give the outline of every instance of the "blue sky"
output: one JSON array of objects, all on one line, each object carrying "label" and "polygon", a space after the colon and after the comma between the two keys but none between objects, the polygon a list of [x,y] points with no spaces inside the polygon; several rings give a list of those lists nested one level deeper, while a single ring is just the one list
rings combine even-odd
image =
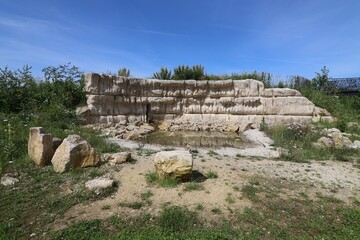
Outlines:
[{"label": "blue sky", "polygon": [[131,69],[131,75],[138,77],[149,77],[163,66],[173,68],[181,64],[203,64],[207,73],[217,74],[258,70],[284,76],[297,74],[311,78],[325,65],[330,69],[330,75],[334,77],[345,77],[360,76],[360,0],[304,0],[300,1],[280,0],[197,0],[166,0],[93,1],[45,0],[0,0],[0,67],[8,66],[13,69],[19,68],[26,64],[32,65],[34,74],[40,76],[42,68],[71,62],[86,72],[116,72],[118,68],[125,66]]}]

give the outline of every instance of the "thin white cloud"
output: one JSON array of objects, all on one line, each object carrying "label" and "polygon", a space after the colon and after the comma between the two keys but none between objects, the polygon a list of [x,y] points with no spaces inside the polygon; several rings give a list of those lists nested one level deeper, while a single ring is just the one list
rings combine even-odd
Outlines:
[{"label": "thin white cloud", "polygon": [[14,31],[35,32],[40,32],[46,30],[63,30],[67,31],[72,29],[71,28],[48,21],[43,20],[34,18],[24,17],[13,15],[11,18],[9,17],[0,16],[0,25],[4,27],[9,28]]}]

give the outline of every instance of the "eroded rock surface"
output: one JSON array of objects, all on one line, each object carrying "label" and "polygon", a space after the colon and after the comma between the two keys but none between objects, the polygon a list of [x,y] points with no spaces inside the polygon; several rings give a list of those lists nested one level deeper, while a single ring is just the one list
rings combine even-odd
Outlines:
[{"label": "eroded rock surface", "polygon": [[64,139],[60,146],[57,149],[51,161],[53,165],[54,171],[59,172],[64,172],[70,170],[71,168],[95,166],[99,163],[100,159],[95,150],[89,143],[77,135],[70,135]]},{"label": "eroded rock surface", "polygon": [[155,168],[158,174],[160,179],[179,179],[183,181],[186,181],[191,179],[193,163],[193,158],[191,154],[187,151],[181,150],[176,150],[172,151],[166,151],[158,152],[154,157]]},{"label": "eroded rock surface", "polygon": [[105,162],[109,162],[110,165],[116,165],[121,164],[127,162],[131,160],[131,153],[129,152],[120,152],[118,153],[111,153],[113,154],[108,153],[104,155],[104,160]]},{"label": "eroded rock surface", "polygon": [[346,133],[342,133],[339,129],[335,128],[330,128],[332,129],[324,129],[323,133],[324,133],[325,136],[323,136],[317,140],[318,141],[314,144],[316,147],[325,148],[332,148],[339,149],[348,148],[359,149],[358,146],[358,142],[360,141],[354,141],[354,143],[349,139]]},{"label": "eroded rock surface", "polygon": [[85,183],[85,187],[91,191],[99,192],[100,190],[113,187],[114,185],[114,180],[111,179],[106,177],[100,177],[91,180]]},{"label": "eroded rock surface", "polygon": [[146,122],[150,121],[159,122],[159,128],[172,131],[181,130],[238,131],[245,129],[250,124],[257,128],[263,120],[270,125],[288,123],[308,123],[321,119],[332,119],[327,111],[316,106],[296,90],[275,88],[265,89],[262,82],[250,79],[244,80],[203,81],[187,80],[164,80],[127,78],[102,75],[92,73],[85,76],[86,85],[85,90],[87,94],[87,107],[78,109],[78,113],[87,123],[92,124],[100,123],[107,124]]},{"label": "eroded rock surface", "polygon": [[30,128],[29,134],[28,147],[28,154],[29,156],[36,165],[40,166],[44,166],[50,163],[52,158],[54,154],[53,145],[53,136],[50,134],[46,133],[44,129],[41,127],[32,127],[34,128]]}]

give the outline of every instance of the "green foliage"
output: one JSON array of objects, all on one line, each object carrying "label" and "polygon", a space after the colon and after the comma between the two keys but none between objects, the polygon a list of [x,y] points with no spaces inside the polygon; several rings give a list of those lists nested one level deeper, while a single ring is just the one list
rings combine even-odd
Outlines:
[{"label": "green foliage", "polygon": [[251,73],[249,73],[245,71],[246,72],[240,73],[233,73],[229,75],[228,74],[218,75],[213,74],[207,75],[205,75],[204,79],[207,80],[225,80],[229,79],[238,80],[252,79],[257,80],[263,82],[265,87],[271,87],[271,83],[272,75],[269,73],[263,72],[259,72],[255,71]]},{"label": "green foliage", "polygon": [[125,67],[121,68],[118,70],[118,76],[121,77],[129,77],[130,75],[130,69],[128,69]]},{"label": "green foliage", "polygon": [[204,71],[204,67],[201,65],[195,65],[191,67],[190,67],[187,65],[182,65],[175,68],[174,71],[173,79],[176,80],[187,80],[189,79],[200,80],[204,79],[205,76]]},{"label": "green foliage", "polygon": [[144,203],[142,202],[137,201],[133,202],[122,202],[118,204],[118,206],[123,207],[125,207],[133,209],[139,209],[143,207],[144,205]]},{"label": "green foliage", "polygon": [[83,74],[76,66],[72,66],[68,63],[57,67],[48,67],[43,69],[44,77],[42,80],[35,80],[31,73],[31,67],[26,65],[20,70],[12,71],[6,67],[0,70],[0,129],[2,134],[0,134],[0,144],[4,147],[4,151],[0,151],[0,174],[10,162],[22,158],[27,153],[27,147],[28,129],[31,127],[42,126],[49,132],[58,137],[63,137],[67,134],[63,130],[75,128],[79,123],[75,113],[76,106],[85,102],[85,94],[83,90],[84,82]]},{"label": "green foliage", "polygon": [[259,201],[259,199],[257,195],[256,194],[258,193],[258,189],[253,185],[249,184],[251,185],[245,185],[242,189],[242,191],[245,197],[246,197],[252,201],[255,202]]},{"label": "green foliage", "polygon": [[259,130],[262,131],[267,131],[269,128],[268,124],[265,122],[265,118],[263,116],[262,121],[260,124]]},{"label": "green foliage", "polygon": [[194,182],[190,182],[186,184],[185,183],[184,191],[193,191],[198,190],[196,191],[202,190],[204,189],[203,185],[199,184],[201,183]]},{"label": "green foliage", "polygon": [[326,89],[326,84],[329,79],[329,70],[325,66],[321,69],[321,73],[316,73],[316,77],[315,77],[310,85],[301,89],[301,93],[311,101],[317,106],[324,108],[337,118],[338,122],[338,126],[343,130],[347,130],[345,124],[351,121],[360,122],[360,95],[350,96],[336,96],[333,91],[327,91],[330,89]]},{"label": "green foliage", "polygon": [[153,78],[158,79],[170,79],[172,78],[172,74],[171,70],[169,70],[165,67],[161,67],[160,71],[153,74]]},{"label": "green foliage", "polygon": [[159,178],[157,173],[155,172],[147,172],[149,173],[145,173],[147,174],[145,175],[147,183],[152,184],[156,182],[156,180],[157,182]]},{"label": "green foliage", "polygon": [[210,170],[210,171],[207,172],[205,176],[209,179],[214,179],[218,178],[218,174],[215,172]]},{"label": "green foliage", "polygon": [[191,229],[195,224],[199,222],[196,213],[189,211],[187,208],[179,206],[168,206],[163,209],[163,211],[158,220],[159,226],[164,229],[172,232],[185,231]]},{"label": "green foliage", "polygon": [[102,239],[106,238],[107,234],[105,230],[102,226],[102,224],[101,220],[90,220],[88,221],[84,221],[77,224],[74,224],[64,230],[59,232],[53,236],[50,238],[55,240],[58,239],[69,239],[88,240]]},{"label": "green foliage", "polygon": [[314,85],[316,89],[321,90],[325,90],[325,86],[329,79],[329,69],[325,68],[327,67],[325,66],[321,69],[321,73],[316,72],[316,76],[317,77],[313,78],[313,85]]}]

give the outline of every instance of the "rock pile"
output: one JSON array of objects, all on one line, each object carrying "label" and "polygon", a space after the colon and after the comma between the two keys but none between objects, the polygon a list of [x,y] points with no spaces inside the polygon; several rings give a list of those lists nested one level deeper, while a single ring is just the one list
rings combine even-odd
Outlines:
[{"label": "rock pile", "polygon": [[329,129],[324,129],[323,132],[324,136],[318,139],[316,143],[314,143],[314,146],[321,148],[330,148],[341,149],[345,148],[352,149],[360,149],[360,141],[356,140],[353,143],[349,138],[349,134],[343,133],[338,129],[336,128],[333,128]]},{"label": "rock pile", "polygon": [[64,172],[70,170],[71,168],[82,167],[95,166],[101,161],[95,149],[91,147],[89,143],[88,143],[78,135],[70,135],[63,140],[54,137],[50,134],[46,133],[44,129],[40,127],[30,128],[28,147],[28,154],[34,163],[39,166],[44,166],[52,163],[55,172]]},{"label": "rock pile", "polygon": [[145,135],[154,131],[154,127],[147,123],[141,122],[139,121],[134,123],[128,124],[125,122],[116,125],[111,127],[106,127],[99,130],[102,130],[106,136],[112,137],[116,137],[121,139],[134,140],[144,137]]}]

